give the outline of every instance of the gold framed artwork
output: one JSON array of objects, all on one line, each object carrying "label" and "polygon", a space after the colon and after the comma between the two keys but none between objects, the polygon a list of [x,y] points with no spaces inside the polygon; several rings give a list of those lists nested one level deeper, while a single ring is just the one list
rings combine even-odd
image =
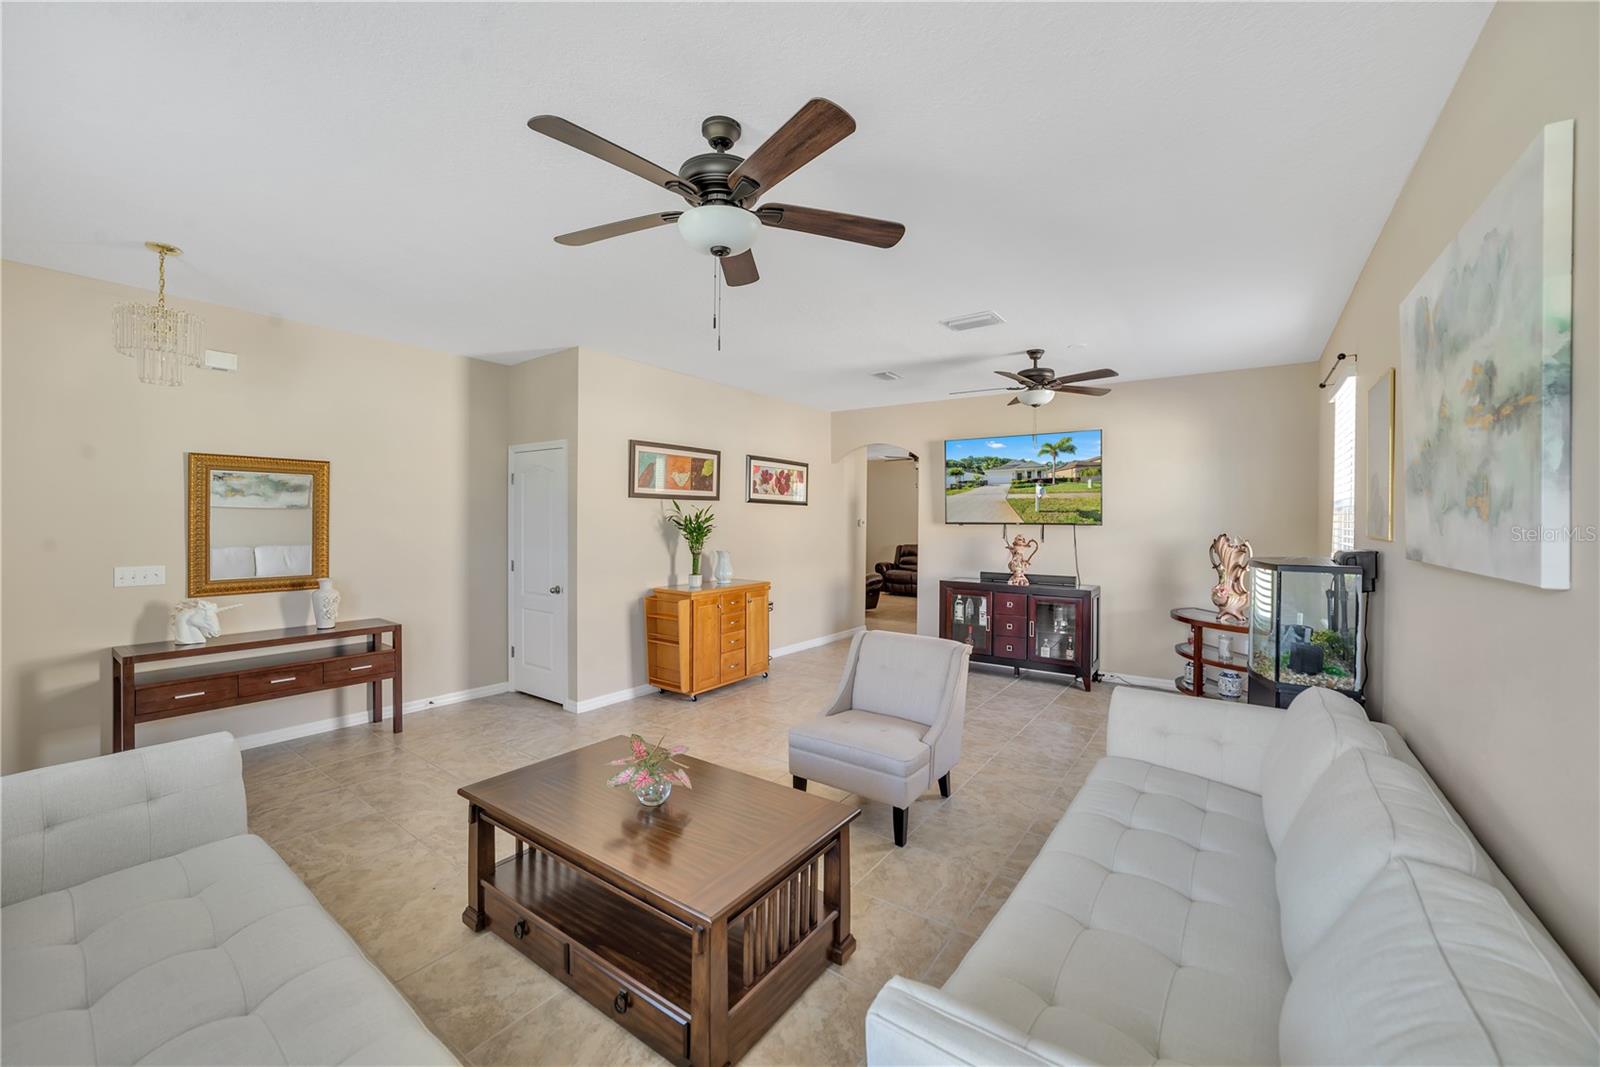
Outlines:
[{"label": "gold framed artwork", "polygon": [[1393,541],[1393,513],[1395,370],[1391,368],[1378,377],[1367,393],[1366,467],[1366,533],[1369,540]]},{"label": "gold framed artwork", "polygon": [[629,440],[629,496],[663,499],[716,500],[720,499],[720,451],[636,440]]},{"label": "gold framed artwork", "polygon": [[187,462],[188,596],[277,592],[316,588],[318,579],[329,576],[329,463],[325,461],[189,452]]},{"label": "gold framed artwork", "polygon": [[747,460],[746,501],[753,503],[799,505],[808,505],[808,464],[797,461],[750,455]]}]

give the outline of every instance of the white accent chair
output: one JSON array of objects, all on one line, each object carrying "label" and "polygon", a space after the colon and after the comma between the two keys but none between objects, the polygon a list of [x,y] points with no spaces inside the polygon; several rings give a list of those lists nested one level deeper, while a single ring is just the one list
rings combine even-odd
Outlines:
[{"label": "white accent chair", "polygon": [[880,991],[866,1016],[867,1058],[872,1067],[938,1064],[1463,1064],[1600,1062],[1600,1000],[1490,860],[1394,730],[1369,722],[1359,704],[1324,689],[1307,689],[1285,712],[1121,687],[1112,696],[1106,752],[1022,879],[942,989],[895,976]]},{"label": "white accent chair", "polygon": [[7,776],[0,780],[0,1007],[0,1062],[7,1064],[453,1064],[457,1062],[270,846],[248,832],[240,753],[231,734],[215,734]]},{"label": "white accent chair", "polygon": [[904,846],[907,832],[907,811],[916,798],[937,782],[943,797],[950,794],[949,773],[960,758],[970,647],[943,639],[881,631],[864,631],[856,636],[849,651],[841,684],[832,704],[815,720],[789,730],[789,765],[795,789],[804,790],[810,778],[893,807],[895,844]]}]

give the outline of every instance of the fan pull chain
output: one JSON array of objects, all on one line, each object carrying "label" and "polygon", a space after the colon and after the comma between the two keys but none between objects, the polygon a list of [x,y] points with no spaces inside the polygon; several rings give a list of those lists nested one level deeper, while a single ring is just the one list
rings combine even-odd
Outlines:
[{"label": "fan pull chain", "polygon": [[721,274],[720,261],[713,256],[713,329],[716,335],[716,348],[719,353],[722,349],[721,320]]}]

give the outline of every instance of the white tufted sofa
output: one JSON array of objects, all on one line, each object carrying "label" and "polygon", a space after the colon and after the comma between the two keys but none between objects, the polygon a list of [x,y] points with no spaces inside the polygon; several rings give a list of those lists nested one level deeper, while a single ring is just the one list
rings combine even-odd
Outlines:
[{"label": "white tufted sofa", "polygon": [[0,879],[4,906],[0,913],[0,1055],[5,1064],[452,1064],[456,1061],[271,848],[247,830],[240,753],[231,735],[220,733],[4,777],[0,782]]},{"label": "white tufted sofa", "polygon": [[941,990],[896,976],[880,991],[867,1016],[868,1062],[874,1065],[971,1064],[1211,1064],[1600,1063],[1600,1001],[1494,866],[1393,730],[1371,724],[1355,702],[1323,690],[1306,691],[1286,712],[1119,687],[1111,704],[1107,751],[1015,890]]}]

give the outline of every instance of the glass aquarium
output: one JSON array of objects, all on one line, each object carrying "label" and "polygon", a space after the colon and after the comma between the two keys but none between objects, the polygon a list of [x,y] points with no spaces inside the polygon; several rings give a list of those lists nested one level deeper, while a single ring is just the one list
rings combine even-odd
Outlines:
[{"label": "glass aquarium", "polygon": [[1251,560],[1249,577],[1250,659],[1249,702],[1285,708],[1297,693],[1311,686],[1331,688],[1360,700],[1364,688],[1362,567],[1341,565],[1322,557],[1264,557]]}]

